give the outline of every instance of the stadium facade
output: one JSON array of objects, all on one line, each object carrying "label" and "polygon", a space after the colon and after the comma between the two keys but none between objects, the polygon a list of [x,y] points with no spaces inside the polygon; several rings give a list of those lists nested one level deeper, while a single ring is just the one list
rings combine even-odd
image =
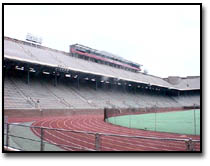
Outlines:
[{"label": "stadium facade", "polygon": [[31,42],[18,40],[4,36],[4,62],[3,66],[4,86],[4,109],[33,109],[37,108],[48,109],[97,109],[107,107],[127,108],[134,107],[132,108],[159,107],[171,107],[200,106],[200,76],[188,77],[174,77],[162,78],[141,72],[141,65],[104,51],[97,50],[78,44],[70,45],[70,52],[64,52],[39,45]]}]

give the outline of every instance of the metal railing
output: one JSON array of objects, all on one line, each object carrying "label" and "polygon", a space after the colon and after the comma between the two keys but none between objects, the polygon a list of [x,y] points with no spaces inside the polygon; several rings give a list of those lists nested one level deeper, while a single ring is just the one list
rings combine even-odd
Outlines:
[{"label": "metal railing", "polygon": [[[192,140],[191,138],[183,139],[168,138],[148,137],[144,136],[122,135],[105,133],[93,132],[83,131],[71,130],[52,128],[35,126],[31,126],[20,124],[9,123],[5,123],[4,136],[4,145],[5,149],[10,148],[15,148],[19,150],[25,151],[29,150],[29,149],[19,147],[13,147],[11,141],[10,143],[11,138],[16,139],[21,139],[24,145],[24,142],[29,141],[31,146],[32,145],[34,141],[38,147],[38,151],[48,151],[50,150],[46,148],[46,145],[53,145],[53,146],[61,148],[60,150],[83,151],[103,151],[105,144],[111,144],[106,142],[103,139],[106,137],[111,137],[115,138],[115,140],[120,138],[127,139],[149,140],[154,141],[162,141],[177,142],[181,142],[185,144],[185,148],[182,149],[182,151],[196,151],[195,144],[198,143],[200,147],[200,140]],[[16,134],[18,133],[14,134],[11,132],[11,126],[18,127],[23,127],[24,129],[27,128],[33,131],[36,136],[36,140],[35,138],[26,137],[21,134],[22,133]],[[69,137],[69,139],[66,139],[62,138],[64,135]],[[59,139],[55,138],[59,133]],[[85,136],[87,139],[87,141],[84,141]],[[77,137],[82,137],[83,139],[82,140]],[[65,133],[72,133],[70,134],[63,134]],[[49,139],[49,138],[53,138],[54,140]],[[30,151],[35,151],[33,150],[30,149]],[[86,135],[91,135],[91,137]],[[70,140],[75,140],[71,142]],[[80,135],[75,135],[75,134],[79,134]],[[113,144],[113,146],[117,146],[115,145]],[[122,147],[125,145],[121,145]]]}]

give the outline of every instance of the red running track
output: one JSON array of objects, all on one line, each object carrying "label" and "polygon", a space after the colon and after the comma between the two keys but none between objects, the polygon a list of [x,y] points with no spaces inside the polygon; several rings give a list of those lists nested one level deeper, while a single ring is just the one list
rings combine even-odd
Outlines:
[{"label": "red running track", "polygon": [[[52,128],[82,131],[94,132],[105,133],[122,135],[137,136],[153,137],[164,138],[174,138],[181,139],[190,138],[200,140],[200,136],[186,135],[148,131],[133,129],[131,129],[110,124],[103,121],[103,115],[79,115],[81,116],[76,116],[49,118],[44,118],[36,120],[31,126],[36,126]],[[111,136],[100,136],[100,150],[105,151],[186,151],[186,146],[184,141],[173,141],[145,139],[134,138],[130,138]],[[95,150],[95,135],[91,134],[78,133],[62,131],[48,130],[44,130],[44,139],[49,142],[59,144],[66,145],[69,147],[63,147],[63,149],[71,151],[80,150],[79,148],[86,150],[88,149]],[[32,130],[36,135],[40,136],[40,129],[32,128]],[[200,143],[196,143],[195,146],[196,151],[200,151]]]}]

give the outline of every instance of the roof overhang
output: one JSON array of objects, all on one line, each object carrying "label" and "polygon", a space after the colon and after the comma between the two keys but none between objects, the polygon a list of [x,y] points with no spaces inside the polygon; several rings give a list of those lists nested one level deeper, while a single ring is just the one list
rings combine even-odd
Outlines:
[{"label": "roof overhang", "polygon": [[115,76],[102,73],[87,71],[76,68],[65,66],[57,65],[49,63],[46,63],[38,61],[26,59],[12,56],[6,55],[4,55],[4,58],[17,61],[33,64],[46,66],[54,68],[58,68],[66,70],[70,70],[70,71],[83,73],[93,75],[105,77],[114,79],[126,81],[136,83],[144,84],[148,86],[156,86],[161,88],[165,88],[171,90],[178,90],[182,91],[191,90],[200,90],[198,89],[180,89],[175,87],[169,86],[165,86],[157,84],[141,81],[139,81],[131,79],[121,77],[117,77]]}]

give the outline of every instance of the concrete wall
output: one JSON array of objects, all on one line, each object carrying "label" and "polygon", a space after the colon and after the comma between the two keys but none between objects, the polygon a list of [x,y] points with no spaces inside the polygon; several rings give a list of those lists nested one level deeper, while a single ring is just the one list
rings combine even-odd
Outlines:
[{"label": "concrete wall", "polygon": [[18,118],[24,118],[41,117],[54,117],[58,116],[81,115],[89,115],[93,114],[94,115],[99,115],[104,113],[103,109],[80,109],[76,110],[72,109],[44,109],[41,111],[37,109],[4,109],[4,116],[8,116],[9,118],[13,117]]}]

